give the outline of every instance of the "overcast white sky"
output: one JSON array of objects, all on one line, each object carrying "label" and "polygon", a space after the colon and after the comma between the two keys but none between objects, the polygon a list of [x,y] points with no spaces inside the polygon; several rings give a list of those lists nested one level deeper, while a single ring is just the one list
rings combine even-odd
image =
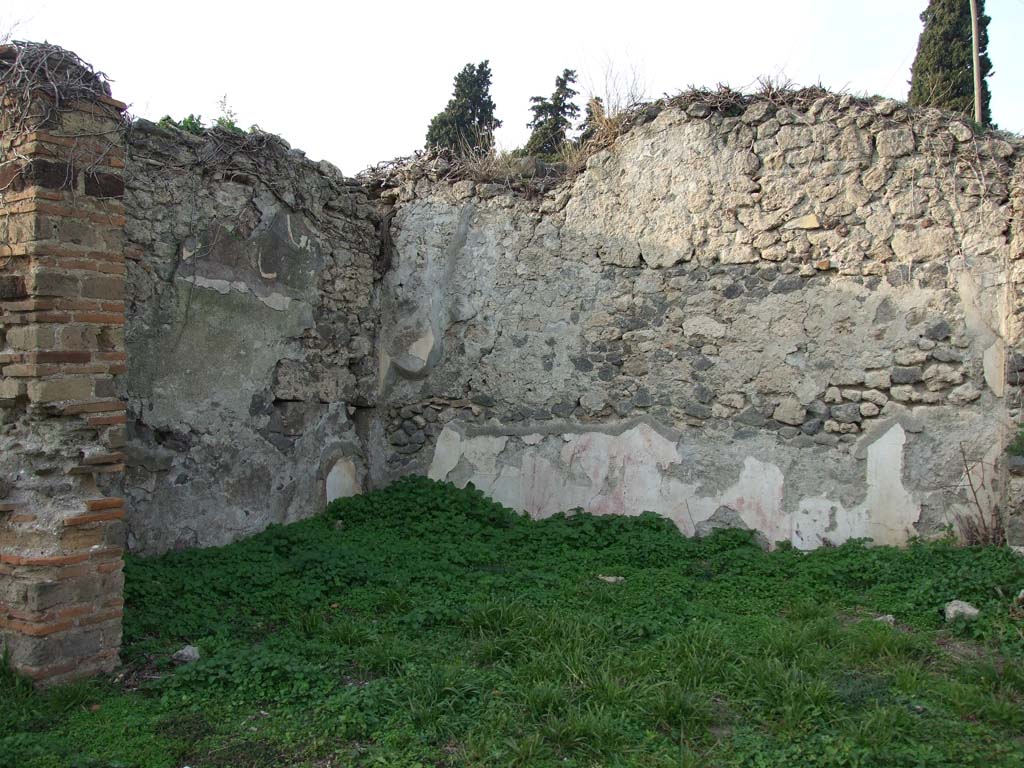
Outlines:
[{"label": "overcast white sky", "polygon": [[[429,120],[449,99],[454,75],[467,63],[490,59],[502,148],[515,148],[527,140],[530,96],[550,94],[555,76],[565,67],[579,70],[581,91],[601,86],[609,62],[621,74],[636,70],[652,98],[690,85],[746,87],[760,75],[785,76],[800,84],[822,83],[830,88],[905,98],[926,0],[718,0],[546,2],[347,2],[145,2],[43,0],[0,11],[0,32],[16,23],[15,39],[46,40],[72,50],[112,78],[115,97],[130,103],[133,114],[152,119],[197,113],[210,123],[224,94],[243,127],[255,124],[282,136],[315,159],[329,159],[350,175],[375,162],[410,153],[421,146]],[[1024,0],[988,0],[993,118],[1001,128],[1024,133]]]}]

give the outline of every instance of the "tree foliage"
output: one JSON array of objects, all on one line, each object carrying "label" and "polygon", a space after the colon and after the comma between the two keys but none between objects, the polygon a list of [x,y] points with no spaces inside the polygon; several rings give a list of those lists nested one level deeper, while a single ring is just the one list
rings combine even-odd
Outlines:
[{"label": "tree foliage", "polygon": [[602,126],[607,120],[607,111],[601,96],[593,96],[588,101],[585,108],[584,120],[580,127],[580,134],[577,138],[578,144],[584,145],[596,138]]},{"label": "tree foliage", "polygon": [[527,126],[533,130],[526,146],[526,153],[532,155],[548,156],[556,154],[565,142],[573,120],[579,115],[579,107],[571,101],[578,93],[571,87],[576,81],[577,74],[574,70],[566,69],[556,78],[555,89],[550,98],[536,96],[531,98],[533,118]]},{"label": "tree foliage", "polygon": [[[921,16],[924,26],[913,65],[909,102],[913,106],[927,106],[944,108],[970,116],[974,115],[974,92],[971,13],[969,0],[932,0]],[[980,66],[982,77],[982,113],[984,125],[991,124],[990,99],[987,77],[991,74],[992,66],[987,51],[988,40],[987,27],[990,18],[984,14],[984,0],[978,0]]]},{"label": "tree foliage", "polygon": [[453,93],[445,109],[434,117],[429,126],[426,137],[426,147],[443,147],[459,152],[480,148],[489,149],[493,144],[493,132],[502,124],[495,116],[495,105],[490,95],[491,73],[488,60],[475,65],[468,62],[455,78]]}]

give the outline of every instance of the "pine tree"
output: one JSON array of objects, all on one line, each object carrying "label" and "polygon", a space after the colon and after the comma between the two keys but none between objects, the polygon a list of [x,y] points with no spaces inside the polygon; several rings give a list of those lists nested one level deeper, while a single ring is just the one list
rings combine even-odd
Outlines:
[{"label": "pine tree", "polygon": [[490,96],[491,73],[488,60],[475,65],[469,62],[455,78],[453,94],[445,109],[432,119],[426,135],[426,146],[447,148],[460,153],[477,149],[489,149],[493,144],[493,131],[501,126],[501,121],[494,117],[495,105]]},{"label": "pine tree", "polygon": [[576,81],[576,72],[566,68],[561,75],[556,78],[556,88],[550,98],[536,96],[531,98],[533,119],[527,126],[533,130],[526,146],[526,153],[530,155],[549,156],[555,155],[566,141],[566,135],[572,126],[572,121],[579,115],[579,107],[571,101],[578,93],[571,87]]},{"label": "pine tree", "polygon": [[[913,65],[909,102],[913,106],[928,106],[944,108],[969,116],[974,115],[974,96],[971,11],[969,0],[930,0],[928,7],[920,16],[924,24]],[[990,19],[984,13],[984,0],[978,0],[980,66],[982,78],[982,107],[983,123],[991,124],[990,99],[987,77],[991,74],[992,66],[987,51],[988,38],[987,26]]]}]

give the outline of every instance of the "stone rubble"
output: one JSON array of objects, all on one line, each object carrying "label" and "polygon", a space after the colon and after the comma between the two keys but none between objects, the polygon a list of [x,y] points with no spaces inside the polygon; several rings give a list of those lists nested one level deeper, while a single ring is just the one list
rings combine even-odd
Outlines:
[{"label": "stone rubble", "polygon": [[944,607],[944,616],[947,623],[952,623],[958,619],[971,620],[976,619],[980,614],[979,609],[967,602],[959,600],[954,600],[947,603]]}]

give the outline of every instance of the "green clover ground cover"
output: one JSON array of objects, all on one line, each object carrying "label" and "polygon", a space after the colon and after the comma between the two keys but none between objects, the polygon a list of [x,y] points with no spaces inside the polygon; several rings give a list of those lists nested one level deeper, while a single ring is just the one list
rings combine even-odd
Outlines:
[{"label": "green clover ground cover", "polygon": [[[1024,626],[1013,600],[1024,585],[1024,559],[1004,550],[917,543],[904,550],[847,545],[806,554],[786,549],[764,554],[744,532],[725,531],[703,540],[686,539],[659,517],[600,518],[579,514],[532,522],[471,491],[412,477],[379,492],[333,503],[324,515],[220,548],[128,561],[123,680],[82,683],[38,695],[9,675],[0,675],[0,767],[57,766],[473,766],[1024,766]],[[954,597],[972,602],[983,611],[978,621],[945,627],[940,608]],[[168,656],[187,642],[200,646],[202,660],[175,669]],[[894,614],[897,627],[873,620],[878,614]],[[624,576],[623,583],[605,583],[598,575]]]}]

